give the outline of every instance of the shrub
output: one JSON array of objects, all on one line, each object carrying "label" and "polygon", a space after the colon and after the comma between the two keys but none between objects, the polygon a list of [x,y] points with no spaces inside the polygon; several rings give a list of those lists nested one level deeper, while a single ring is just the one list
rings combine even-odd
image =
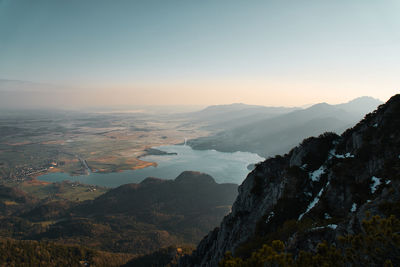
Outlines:
[{"label": "shrub", "polygon": [[237,257],[233,257],[231,253],[227,253],[224,258],[220,263],[220,267],[234,267],[238,266],[242,267],[259,266],[289,266],[287,267],[323,266],[400,266],[400,220],[393,215],[387,218],[383,218],[376,216],[362,222],[363,232],[356,235],[347,235],[339,237],[336,244],[329,244],[325,241],[321,242],[317,247],[316,252],[299,251],[297,257],[287,252],[283,242],[278,240],[272,241],[269,245],[265,244],[259,249],[253,252],[249,258],[245,259]]}]

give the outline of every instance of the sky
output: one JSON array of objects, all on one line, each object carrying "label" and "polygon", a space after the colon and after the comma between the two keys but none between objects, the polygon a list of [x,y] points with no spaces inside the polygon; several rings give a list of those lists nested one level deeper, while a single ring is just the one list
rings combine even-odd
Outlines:
[{"label": "sky", "polygon": [[291,0],[240,0],[129,0],[108,1],[96,0],[0,0],[0,105],[28,105],[81,106],[114,105],[202,105],[239,103],[278,106],[299,106],[317,102],[342,103],[360,96],[372,96],[385,101],[400,90],[400,1],[396,0]]}]

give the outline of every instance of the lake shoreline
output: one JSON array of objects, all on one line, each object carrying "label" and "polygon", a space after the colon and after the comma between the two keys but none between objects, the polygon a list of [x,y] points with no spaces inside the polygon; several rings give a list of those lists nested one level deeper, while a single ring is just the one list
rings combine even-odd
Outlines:
[{"label": "lake shoreline", "polygon": [[254,164],[264,159],[253,153],[245,152],[241,152],[227,153],[214,150],[205,150],[201,151],[192,149],[190,146],[180,145],[169,145],[165,146],[153,147],[151,151],[158,155],[148,155],[141,158],[142,161],[153,162],[157,163],[147,167],[133,170],[126,170],[119,172],[102,173],[100,172],[93,172],[87,175],[70,176],[69,174],[65,173],[56,172],[43,175],[37,177],[38,180],[48,182],[60,182],[65,180],[78,181],[82,183],[108,187],[116,187],[123,184],[134,183],[139,183],[148,177],[155,177],[163,179],[175,179],[178,175],[184,171],[197,171],[209,174],[215,179],[217,183],[230,183],[241,184],[249,172],[248,168],[249,164]]}]

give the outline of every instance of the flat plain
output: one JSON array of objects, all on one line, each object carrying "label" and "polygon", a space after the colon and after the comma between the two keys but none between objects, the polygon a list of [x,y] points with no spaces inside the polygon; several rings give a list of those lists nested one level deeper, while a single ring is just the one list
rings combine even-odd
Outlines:
[{"label": "flat plain", "polygon": [[[210,133],[203,129],[201,124],[193,124],[184,116],[155,115],[140,113],[107,113],[60,111],[8,111],[0,113],[0,176],[2,183],[18,185],[26,191],[39,193],[44,188],[51,192],[51,185],[38,181],[35,177],[51,172],[63,172],[73,175],[80,175],[92,172],[106,173],[138,169],[156,165],[156,162],[141,161],[140,157],[149,153],[149,148],[156,146],[183,143],[185,138],[189,139],[207,135]],[[99,195],[100,190],[96,192],[86,186],[85,190],[92,194],[89,198],[93,198]],[[82,193],[76,187],[71,191],[77,193],[66,197],[70,199]]]}]

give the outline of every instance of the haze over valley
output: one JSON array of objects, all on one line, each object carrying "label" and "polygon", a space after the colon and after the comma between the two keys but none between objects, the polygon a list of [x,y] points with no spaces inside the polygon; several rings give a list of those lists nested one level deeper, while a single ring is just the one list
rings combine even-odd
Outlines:
[{"label": "haze over valley", "polygon": [[[146,112],[126,112],[105,111],[93,113],[61,110],[37,110],[32,112],[9,110],[1,114],[1,155],[0,172],[4,178],[25,184],[42,175],[52,173],[54,181],[78,177],[81,182],[103,186],[115,186],[129,182],[139,182],[149,176],[162,176],[172,179],[185,170],[201,171],[213,174],[218,181],[240,183],[251,166],[268,156],[284,153],[307,137],[316,136],[327,131],[339,133],[359,120],[367,113],[373,110],[383,102],[369,97],[361,97],[344,104],[334,105],[323,103],[313,105],[308,108],[269,107],[239,104],[212,106],[194,112],[165,114]],[[229,170],[230,161],[239,169],[232,169],[232,174],[223,169],[219,172],[211,170],[225,165]],[[207,152],[195,151],[197,149],[218,150]],[[209,163],[203,162],[206,158],[211,159]],[[57,172],[67,174],[57,176]],[[115,173],[108,176],[102,174]]]},{"label": "haze over valley", "polygon": [[400,3],[395,0],[369,1],[349,0],[325,1],[229,0],[180,1],[176,0],[119,1],[97,0],[0,0],[0,266],[92,267],[230,267],[277,266],[281,267],[358,266],[400,266],[400,74]]}]

